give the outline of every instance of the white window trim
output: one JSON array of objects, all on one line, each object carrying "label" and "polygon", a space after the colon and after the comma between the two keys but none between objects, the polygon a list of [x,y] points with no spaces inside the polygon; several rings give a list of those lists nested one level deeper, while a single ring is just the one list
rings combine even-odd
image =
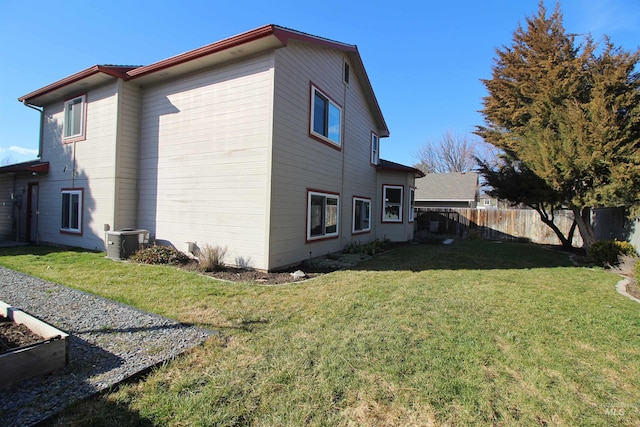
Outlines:
[{"label": "white window trim", "polygon": [[[78,195],[78,228],[66,227],[68,228],[63,227],[64,217],[63,219],[61,211],[61,216],[60,231],[70,233],[78,234],[82,232],[82,227],[83,199],[83,189],[63,189],[61,192],[61,200],[65,194],[70,194],[70,204],[73,195]],[[71,215],[72,204],[69,207],[69,214]]]},{"label": "white window trim", "polygon": [[[64,107],[63,112],[64,116],[63,133],[63,140],[72,139],[84,138],[86,115],[86,95],[81,95],[70,99],[64,102]],[[68,111],[69,106],[75,104],[73,103],[78,100],[80,100],[79,104],[81,107],[80,120],[79,133],[67,134],[71,127],[69,122]]]},{"label": "white window trim", "polygon": [[[403,223],[404,198],[404,187],[401,185],[383,185],[383,195],[382,199],[383,204],[382,209],[382,223]],[[387,200],[387,189],[400,189],[399,218],[389,218],[386,216]]]},{"label": "white window trim", "polygon": [[374,166],[379,164],[380,140],[377,134],[372,132],[371,137],[371,162]]},{"label": "white window trim", "polygon": [[[343,115],[342,107],[340,106],[322,91],[315,86],[311,84],[311,103],[310,128],[310,134],[319,139],[339,148],[342,146],[342,137]],[[338,141],[329,138],[330,133],[327,129],[327,134],[326,136],[320,133],[318,133],[314,130],[315,110],[315,99],[316,93],[326,100],[328,104],[327,107],[334,106],[339,112],[339,120]],[[327,127],[329,128],[331,124],[329,121],[329,108],[327,108]]]},{"label": "white window trim", "polygon": [[[338,237],[340,228],[340,197],[338,194],[326,193],[318,191],[308,190],[307,195],[307,225],[306,236],[308,241],[318,240]],[[311,232],[312,196],[320,196],[325,198],[325,210],[326,208],[326,199],[330,198],[336,200],[336,231],[332,233],[326,233],[319,235],[311,235]]]},{"label": "white window trim", "polygon": [[[353,197],[352,208],[352,233],[354,234],[370,232],[371,230],[371,218],[372,214],[371,203],[371,199],[359,197]],[[362,229],[356,230],[355,225],[356,227],[356,203],[359,201],[368,204],[369,208],[368,213],[369,211],[368,224],[369,224],[368,228],[364,228]]]}]

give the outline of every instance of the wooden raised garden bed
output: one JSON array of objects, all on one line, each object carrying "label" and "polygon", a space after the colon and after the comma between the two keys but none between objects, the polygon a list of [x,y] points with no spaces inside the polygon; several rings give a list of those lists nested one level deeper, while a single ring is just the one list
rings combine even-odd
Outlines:
[{"label": "wooden raised garden bed", "polygon": [[68,335],[54,327],[18,309],[12,307],[0,300],[0,316],[5,318],[17,325],[24,325],[34,334],[42,338],[39,341],[18,346],[0,353],[0,389],[9,387],[33,376],[46,374],[62,368],[68,363]]}]

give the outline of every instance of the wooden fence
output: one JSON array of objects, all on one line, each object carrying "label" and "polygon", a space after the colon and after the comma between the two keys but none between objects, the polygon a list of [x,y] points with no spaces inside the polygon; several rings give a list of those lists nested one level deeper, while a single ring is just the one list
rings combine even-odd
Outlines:
[{"label": "wooden fence", "polygon": [[[514,240],[521,239],[526,239],[535,243],[559,245],[560,241],[551,228],[544,224],[536,211],[528,209],[486,209],[452,208],[448,209],[436,208],[419,208],[417,213],[416,220],[418,231],[426,231],[436,234],[459,237],[467,237],[474,234],[486,239]],[[640,221],[628,221],[624,211],[619,209],[594,209],[591,214],[591,219],[597,239],[614,239],[631,241],[637,248],[640,241]],[[573,212],[566,210],[555,211],[555,223],[566,237],[573,222]],[[576,228],[572,243],[574,247],[582,247],[582,239]]]}]

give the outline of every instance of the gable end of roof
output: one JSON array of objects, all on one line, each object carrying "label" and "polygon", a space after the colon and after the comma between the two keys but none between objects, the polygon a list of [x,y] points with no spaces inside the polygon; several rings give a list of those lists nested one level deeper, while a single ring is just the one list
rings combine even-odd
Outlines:
[{"label": "gable end of roof", "polygon": [[144,66],[96,65],[46,86],[19,98],[19,102],[43,107],[46,103],[77,92],[110,78],[129,80],[141,78],[141,82],[170,78],[172,71],[178,74],[194,70],[192,61],[198,61],[200,68],[226,59],[224,52],[236,57],[271,48],[286,47],[291,40],[317,45],[341,51],[349,56],[354,70],[365,88],[365,97],[375,119],[379,137],[389,137],[389,131],[380,107],[356,45],[347,44],[272,24],[263,26],[175,56]]}]

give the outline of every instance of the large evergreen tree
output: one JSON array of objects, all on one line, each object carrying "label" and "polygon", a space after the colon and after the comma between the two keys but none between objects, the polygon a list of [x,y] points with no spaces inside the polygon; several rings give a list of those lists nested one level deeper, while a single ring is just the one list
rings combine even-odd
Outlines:
[{"label": "large evergreen tree", "polygon": [[559,194],[547,185],[545,181],[536,175],[511,153],[505,152],[500,156],[500,160],[497,165],[476,158],[480,173],[484,178],[487,188],[486,193],[498,199],[510,201],[512,205],[524,205],[538,212],[541,219],[556,235],[564,248],[568,249],[572,247],[573,236],[577,224],[575,220],[566,235],[555,223],[555,213],[562,208],[563,200],[559,198]]},{"label": "large evergreen tree", "polygon": [[[616,48],[607,38],[601,50],[588,36],[582,44],[576,46],[576,37],[564,31],[559,4],[549,17],[541,1],[537,15],[526,19],[526,28],[519,26],[514,33],[512,46],[497,49],[491,79],[483,80],[488,92],[481,111],[485,120],[485,126],[479,126],[476,131],[484,140],[505,151],[522,167],[514,169],[531,173],[540,179],[538,183],[545,192],[552,191],[549,206],[562,205],[572,210],[581,235],[587,249],[595,239],[590,222],[584,220],[586,210],[592,207],[638,207],[640,203],[640,78],[635,68],[640,60],[640,50],[632,53]],[[514,173],[508,166],[504,171]]]}]

